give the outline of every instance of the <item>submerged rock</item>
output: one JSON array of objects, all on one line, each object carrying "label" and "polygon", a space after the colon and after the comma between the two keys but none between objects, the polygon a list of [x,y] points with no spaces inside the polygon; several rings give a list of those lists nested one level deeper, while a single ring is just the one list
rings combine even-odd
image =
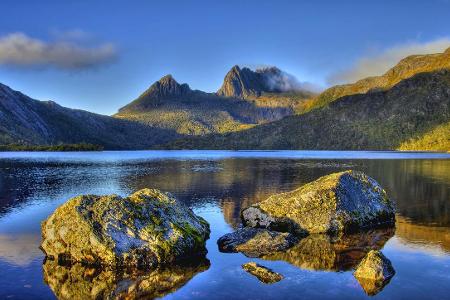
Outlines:
[{"label": "submerged rock", "polygon": [[166,267],[158,267],[150,271],[128,270],[123,269],[119,270],[108,269],[84,265],[77,263],[70,265],[60,265],[57,261],[47,260],[43,264],[44,281],[51,289],[58,299],[150,299],[162,297],[179,289],[197,274],[208,269],[210,265],[209,261],[204,258],[191,263]]},{"label": "submerged rock", "polygon": [[261,282],[268,284],[276,283],[284,278],[281,274],[275,272],[270,269],[260,265],[254,262],[248,262],[250,263],[243,264],[242,267],[244,270],[258,278]]},{"label": "submerged rock", "polygon": [[368,295],[374,295],[378,293],[382,290],[395,274],[395,271],[389,259],[388,259],[379,251],[371,250],[366,256],[360,263],[353,274]]},{"label": "submerged rock", "polygon": [[242,211],[242,219],[245,226],[264,228],[277,231],[290,232],[301,235],[316,233],[327,233],[348,232],[388,225],[395,226],[395,215],[394,204],[383,189],[375,180],[360,172],[350,170],[343,172],[327,175],[290,192],[274,195],[265,200]]},{"label": "submerged rock", "polygon": [[179,202],[169,194],[163,193],[155,189],[143,189],[125,198],[115,195],[101,196],[89,195],[79,196],[71,199],[62,205],[46,220],[41,224],[42,234],[42,241],[41,248],[48,258],[60,261],[81,262],[87,264],[112,266],[116,267],[127,266],[147,267],[174,262],[192,255],[206,252],[205,242],[210,232],[208,223]]},{"label": "submerged rock", "polygon": [[370,251],[381,249],[385,244],[394,234],[394,229],[389,228],[351,234],[345,234],[338,236],[332,236],[325,234],[312,234],[302,239],[295,245],[285,251],[277,252],[262,256],[261,259],[273,261],[284,261],[302,269],[318,271],[344,271],[353,270]]},{"label": "submerged rock", "polygon": [[285,233],[275,232],[263,229],[251,228],[242,228],[232,233],[226,234],[217,241],[220,252],[241,252],[250,257],[259,257],[263,255],[278,251],[283,251],[294,245],[298,240],[295,236],[289,233]]}]

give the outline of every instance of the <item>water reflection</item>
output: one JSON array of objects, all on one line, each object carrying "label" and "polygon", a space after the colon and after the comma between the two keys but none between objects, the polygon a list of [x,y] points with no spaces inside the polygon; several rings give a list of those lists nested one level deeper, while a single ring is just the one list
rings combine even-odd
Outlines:
[{"label": "water reflection", "polygon": [[45,260],[43,265],[44,279],[45,283],[48,284],[58,299],[150,299],[162,297],[179,289],[197,274],[205,271],[209,268],[210,262],[204,258],[181,265],[155,269],[150,271],[126,270],[118,271],[91,267],[80,264],[66,265],[60,265],[55,261],[49,260]]},{"label": "water reflection", "polygon": [[[105,194],[116,193],[123,196],[142,188],[152,187],[171,192],[196,211],[207,211],[203,215],[212,225],[212,239],[209,243],[208,256],[212,264],[211,269],[205,270],[207,281],[185,279],[188,283],[174,293],[174,298],[190,297],[201,289],[205,299],[216,298],[229,294],[230,289],[236,289],[236,298],[263,298],[267,295],[282,298],[310,297],[316,289],[330,291],[329,298],[362,298],[363,292],[349,272],[369,248],[380,249],[391,259],[397,271],[397,275],[381,294],[391,298],[402,296],[411,298],[418,297],[420,291],[433,290],[436,298],[442,298],[450,292],[448,285],[450,270],[450,160],[301,160],[290,157],[281,159],[264,157],[254,158],[195,159],[197,158],[149,160],[134,157],[135,153],[116,153],[114,158],[99,160],[103,154],[97,153],[92,157],[85,153],[75,160],[68,160],[63,157],[56,159],[12,160],[0,159],[0,298],[15,294],[17,298],[50,298],[52,293],[42,282],[41,260],[43,256],[37,248],[40,240],[40,222],[69,197],[84,193]],[[367,237],[346,237],[336,240],[312,236],[290,250],[289,254],[265,257],[264,264],[285,275],[285,279],[270,287],[261,287],[234,272],[246,261],[244,256],[217,253],[216,239],[240,226],[240,211],[247,206],[265,199],[272,194],[292,190],[321,176],[349,168],[364,171],[379,182],[396,201],[398,212],[395,237],[386,242],[393,233],[373,233]],[[89,277],[89,271],[80,271],[58,268],[53,271],[44,266],[48,282],[57,296],[70,295],[70,285],[74,286],[73,291],[84,290],[94,294],[96,289],[101,290],[101,274]],[[110,293],[126,282],[138,282],[124,274],[125,282],[117,275],[102,275],[113,278],[113,283],[102,289]],[[32,282],[33,288],[23,289],[24,283]],[[304,270],[319,270],[332,272],[312,272]],[[120,160],[130,154],[133,159]],[[195,276],[196,270],[189,275],[183,278]],[[205,216],[208,210],[216,212]]]},{"label": "water reflection", "polygon": [[370,250],[378,250],[382,249],[386,242],[394,235],[395,229],[391,228],[387,228],[352,234],[345,234],[335,237],[324,234],[312,234],[302,239],[294,246],[286,251],[263,256],[262,259],[267,260],[278,260],[285,261],[297,267],[310,270],[331,271],[346,271],[354,269]]},{"label": "water reflection", "polygon": [[26,266],[32,262],[36,258],[42,255],[41,251],[39,250],[40,240],[40,236],[33,234],[0,234],[0,259],[10,264],[18,266]]}]

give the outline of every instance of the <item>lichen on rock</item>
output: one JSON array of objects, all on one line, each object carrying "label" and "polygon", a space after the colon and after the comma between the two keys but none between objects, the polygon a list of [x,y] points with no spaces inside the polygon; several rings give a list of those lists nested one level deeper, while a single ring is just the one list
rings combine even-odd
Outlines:
[{"label": "lichen on rock", "polygon": [[281,274],[275,272],[268,268],[258,264],[254,262],[248,262],[250,263],[243,264],[242,267],[244,270],[258,278],[261,282],[268,284],[276,283],[284,278]]},{"label": "lichen on rock", "polygon": [[241,252],[249,257],[258,257],[279,251],[285,250],[293,246],[298,240],[295,236],[289,233],[283,233],[271,231],[263,229],[253,228],[243,228],[231,233],[227,234],[221,237],[217,242],[221,252]]},{"label": "lichen on rock", "polygon": [[274,195],[263,201],[243,210],[241,214],[244,225],[250,227],[266,228],[270,230],[289,232],[304,236],[313,233],[328,233],[349,232],[395,224],[395,213],[394,204],[383,189],[375,180],[360,172],[349,170],[324,176],[293,191],[285,193]]},{"label": "lichen on rock", "polygon": [[93,265],[104,265],[116,267],[128,266],[135,267],[151,267],[161,264],[171,263],[190,256],[206,252],[205,242],[209,237],[210,232],[208,223],[170,195],[155,189],[143,189],[125,198],[115,195],[100,196],[90,195],[84,195],[72,198],[55,210],[53,214],[41,224],[42,236],[41,248],[49,259],[56,259],[60,261],[80,262]]}]

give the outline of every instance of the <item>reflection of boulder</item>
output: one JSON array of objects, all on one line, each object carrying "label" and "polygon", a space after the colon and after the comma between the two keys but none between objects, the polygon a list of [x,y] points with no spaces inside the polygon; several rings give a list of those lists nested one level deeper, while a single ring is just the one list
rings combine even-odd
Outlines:
[{"label": "reflection of boulder", "polygon": [[263,255],[279,251],[283,251],[293,246],[298,240],[294,235],[287,233],[276,232],[263,229],[251,228],[243,228],[223,236],[217,241],[220,252],[241,252],[250,257],[259,257]]},{"label": "reflection of boulder", "polygon": [[394,229],[380,229],[372,231],[348,235],[342,235],[338,237],[333,237],[323,234],[314,234],[300,240],[296,245],[284,252],[279,252],[263,256],[262,259],[271,260],[282,260],[303,269],[337,271],[343,271],[353,269],[364,257],[370,250],[377,249],[381,249],[384,245],[394,234]]},{"label": "reflection of boulder", "polygon": [[254,262],[248,262],[250,263],[243,264],[242,267],[243,269],[257,278],[262,282],[268,284],[276,283],[284,278],[281,274],[275,272],[268,268],[258,264]]},{"label": "reflection of boulder", "polygon": [[381,291],[389,282],[391,278],[395,275],[395,271],[389,259],[386,258],[380,251],[372,250],[364,258],[357,267],[354,273],[355,278],[356,278],[364,290],[368,295],[374,295]]},{"label": "reflection of boulder", "polygon": [[387,225],[394,226],[395,220],[394,205],[380,185],[373,179],[363,173],[349,170],[344,172],[335,173],[322,177],[295,190],[290,192],[274,195],[265,200],[242,211],[243,224],[250,227],[259,227],[277,231],[287,231],[298,234],[348,232],[363,229],[367,229]]},{"label": "reflection of boulder", "polygon": [[59,264],[55,261],[46,259],[43,266],[44,278],[45,283],[48,284],[58,299],[133,299],[162,297],[179,289],[197,274],[208,269],[210,264],[208,260],[202,259],[194,263],[164,268],[157,268],[150,271],[115,271],[112,269],[103,269],[85,266],[79,263],[65,266]]},{"label": "reflection of boulder", "polygon": [[42,224],[42,234],[43,240],[41,246],[46,255],[51,258],[89,264],[120,266],[152,266],[174,262],[191,255],[206,251],[205,242],[210,232],[208,223],[170,195],[155,189],[143,189],[125,198],[114,195],[99,196],[89,195],[84,195],[73,198],[62,205],[46,220]]}]

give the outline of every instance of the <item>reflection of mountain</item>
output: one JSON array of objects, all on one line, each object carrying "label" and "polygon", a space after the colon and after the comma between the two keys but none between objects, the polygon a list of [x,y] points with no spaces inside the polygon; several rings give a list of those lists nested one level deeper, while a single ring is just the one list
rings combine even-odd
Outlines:
[{"label": "reflection of mountain", "polygon": [[316,270],[339,271],[344,271],[353,269],[364,257],[370,250],[380,250],[384,245],[394,234],[394,229],[380,229],[373,231],[349,235],[345,235],[335,238],[322,234],[317,234],[311,235],[303,239],[296,245],[284,252],[279,252],[261,257],[266,260],[281,260],[303,269]]},{"label": "reflection of mountain", "polygon": [[446,227],[440,227],[417,225],[411,223],[403,217],[397,216],[396,227],[396,236],[400,238],[403,241],[410,243],[416,244],[420,246],[422,245],[427,248],[431,248],[435,247],[446,252],[450,253],[450,228]]},{"label": "reflection of mountain", "polygon": [[0,234],[0,260],[6,261],[8,263],[18,266],[26,266],[34,259],[42,256],[42,252],[39,249],[40,239],[40,235],[36,234],[16,234],[12,235],[4,234]]},{"label": "reflection of mountain", "polygon": [[206,259],[195,263],[183,266],[174,266],[147,271],[118,272],[111,270],[97,269],[79,264],[75,264],[71,266],[63,266],[59,265],[54,261],[46,260],[43,266],[44,280],[50,287],[58,299],[150,299],[164,296],[175,291],[180,288],[197,274],[208,269],[210,264]]},{"label": "reflection of mountain", "polygon": [[433,226],[450,226],[450,160],[405,160],[393,161],[388,160],[384,161],[365,161],[361,167],[384,187],[390,196],[396,200],[397,206],[397,213],[415,223]]}]

